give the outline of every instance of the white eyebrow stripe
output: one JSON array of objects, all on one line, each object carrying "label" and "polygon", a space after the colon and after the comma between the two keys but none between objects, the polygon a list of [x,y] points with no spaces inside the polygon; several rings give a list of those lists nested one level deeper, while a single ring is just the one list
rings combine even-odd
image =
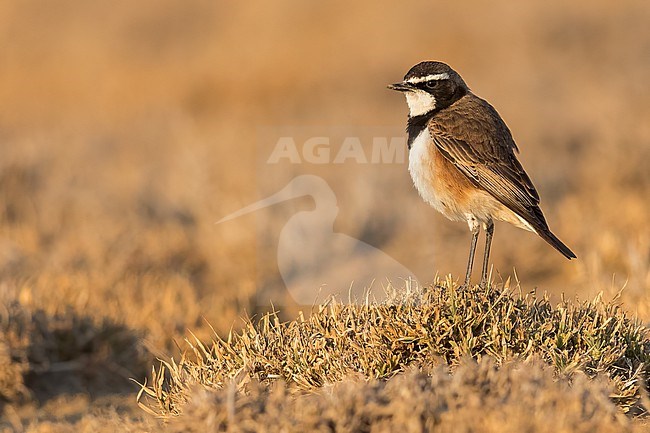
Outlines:
[{"label": "white eyebrow stripe", "polygon": [[432,74],[422,77],[415,77],[404,81],[407,83],[414,84],[425,82],[433,80],[443,80],[448,79],[450,78],[448,73],[440,73],[438,74]]}]

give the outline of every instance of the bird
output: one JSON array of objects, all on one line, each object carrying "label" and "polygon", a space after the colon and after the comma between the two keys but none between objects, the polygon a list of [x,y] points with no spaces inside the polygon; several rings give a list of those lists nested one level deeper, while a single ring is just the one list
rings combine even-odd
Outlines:
[{"label": "bird", "polygon": [[507,125],[492,105],[472,92],[458,72],[445,63],[437,61],[423,61],[412,67],[400,82],[388,85],[389,89],[401,92],[405,95],[409,111],[406,131],[409,154],[408,168],[415,187],[422,199],[450,220],[467,222],[472,236],[465,280],[461,288],[469,286],[477,243],[481,227],[485,230],[486,240],[480,285],[487,286],[489,256],[494,230],[494,220],[503,221],[535,233],[568,259],[576,258],[575,253],[551,232],[540,207],[540,197],[530,178],[517,158],[519,150]]},{"label": "bird", "polygon": [[[293,178],[281,189],[272,195],[245,207],[222,218],[217,224],[226,222],[246,214],[272,206],[279,203],[303,197],[310,197],[314,203],[313,209],[298,211],[283,224],[278,241],[277,254],[278,269],[283,282],[293,301],[300,305],[314,305],[314,288],[319,288],[318,298],[326,302],[333,295],[342,300],[347,296],[349,302],[363,302],[375,285],[403,281],[406,285],[419,286],[417,279],[413,273],[392,257],[379,249],[347,234],[335,231],[333,227],[339,211],[336,195],[325,179],[317,175],[303,174]],[[380,289],[372,291],[373,301],[383,302],[390,299],[388,291]]]}]

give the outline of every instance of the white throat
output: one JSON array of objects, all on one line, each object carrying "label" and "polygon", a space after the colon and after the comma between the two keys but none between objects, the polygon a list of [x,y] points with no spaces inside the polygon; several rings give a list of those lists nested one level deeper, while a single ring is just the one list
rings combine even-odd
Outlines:
[{"label": "white throat", "polygon": [[404,93],[406,98],[410,113],[410,116],[413,117],[425,114],[435,109],[436,107],[436,99],[430,94],[422,90],[416,90],[414,91],[408,91]]}]

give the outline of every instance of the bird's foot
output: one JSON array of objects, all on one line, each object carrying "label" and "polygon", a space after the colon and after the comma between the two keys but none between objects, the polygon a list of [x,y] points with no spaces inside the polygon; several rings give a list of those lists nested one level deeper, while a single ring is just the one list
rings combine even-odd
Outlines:
[{"label": "bird's foot", "polygon": [[480,283],[479,282],[479,287],[483,289],[488,289],[491,287],[491,283],[490,281],[486,279],[482,279]]},{"label": "bird's foot", "polygon": [[446,289],[447,291],[447,286],[443,283],[437,282],[439,283],[434,283],[433,287],[439,290],[445,291]]}]

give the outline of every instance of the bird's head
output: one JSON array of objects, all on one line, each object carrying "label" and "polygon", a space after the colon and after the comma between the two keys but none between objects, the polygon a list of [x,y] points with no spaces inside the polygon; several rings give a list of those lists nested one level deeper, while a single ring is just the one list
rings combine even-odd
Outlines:
[{"label": "bird's head", "polygon": [[402,82],[389,85],[387,88],[405,93],[411,117],[424,115],[448,107],[465,95],[469,90],[460,75],[445,63],[433,61],[424,61],[411,68],[405,76]]}]

